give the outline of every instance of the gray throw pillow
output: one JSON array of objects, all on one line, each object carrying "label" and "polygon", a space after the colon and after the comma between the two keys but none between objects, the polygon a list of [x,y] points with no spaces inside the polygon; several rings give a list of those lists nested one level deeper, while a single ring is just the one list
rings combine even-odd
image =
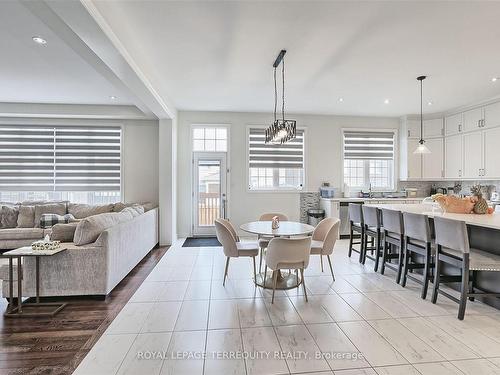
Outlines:
[{"label": "gray throw pillow", "polygon": [[133,216],[131,212],[126,212],[125,210],[119,213],[105,213],[88,217],[79,222],[76,229],[73,242],[77,245],[83,245],[95,242],[102,232],[122,222],[133,220]]},{"label": "gray throw pillow", "polygon": [[54,214],[43,214],[41,218],[39,223],[39,227],[44,229],[49,228],[57,224],[64,223],[68,223],[77,221],[79,219],[75,219],[73,215],[69,214],[62,215]]},{"label": "gray throw pillow", "polygon": [[68,203],[68,213],[72,214],[76,219],[81,219],[89,217],[95,215],[112,212],[115,204],[97,205],[78,204],[72,203]]},{"label": "gray throw pillow", "polygon": [[71,222],[73,223],[63,224],[57,224],[52,227],[51,236],[51,240],[55,241],[57,240],[63,242],[73,242],[74,235],[78,224],[78,222]]},{"label": "gray throw pillow", "polygon": [[35,226],[35,206],[31,206],[21,205],[19,208],[19,213],[17,221],[17,227],[22,228],[34,228]]},{"label": "gray throw pillow", "polygon": [[19,206],[2,205],[0,211],[0,228],[6,229],[9,228],[15,228],[17,225],[18,218],[19,212]]},{"label": "gray throw pillow", "polygon": [[51,203],[49,204],[35,205],[35,219],[34,217],[35,225],[36,227],[40,227],[40,221],[43,215],[48,214],[53,214],[57,215],[62,216],[66,214],[66,204],[64,203]]}]

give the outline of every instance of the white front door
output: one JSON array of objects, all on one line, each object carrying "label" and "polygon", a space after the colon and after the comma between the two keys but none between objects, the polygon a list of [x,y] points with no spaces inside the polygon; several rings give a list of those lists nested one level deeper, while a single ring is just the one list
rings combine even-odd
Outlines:
[{"label": "white front door", "polygon": [[195,152],[193,160],[194,169],[193,190],[193,235],[215,235],[214,219],[222,217],[224,219],[227,215],[227,189],[226,182],[227,178],[226,153],[210,152],[211,153]]}]

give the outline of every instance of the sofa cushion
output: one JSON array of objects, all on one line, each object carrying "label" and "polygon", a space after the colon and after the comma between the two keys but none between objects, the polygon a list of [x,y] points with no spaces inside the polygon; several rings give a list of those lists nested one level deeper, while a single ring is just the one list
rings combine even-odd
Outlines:
[{"label": "sofa cushion", "polygon": [[44,238],[44,230],[40,228],[10,228],[8,229],[4,229],[0,230],[0,240],[12,240],[31,239],[35,240]]},{"label": "sofa cushion", "polygon": [[66,204],[64,203],[51,203],[49,204],[35,205],[35,227],[41,227],[40,222],[42,215],[47,214],[54,214],[62,216],[66,214],[66,209],[67,211]]},{"label": "sofa cushion", "polygon": [[65,224],[57,224],[52,226],[51,239],[53,241],[57,240],[63,242],[73,242],[74,236],[78,223],[79,222],[72,222]]},{"label": "sofa cushion", "polygon": [[35,227],[35,206],[21,205],[19,208],[19,212],[17,224],[17,227],[22,228],[31,228]]},{"label": "sofa cushion", "polygon": [[95,242],[101,233],[107,229],[122,222],[128,221],[133,219],[132,213],[127,211],[117,213],[104,213],[88,217],[79,222],[76,228],[73,242],[77,245],[83,245]]},{"label": "sofa cushion", "polygon": [[49,228],[57,224],[63,223],[61,224],[73,222],[79,220],[74,218],[74,216],[70,214],[61,215],[53,214],[43,214],[40,220],[40,227],[43,228]]},{"label": "sofa cushion", "polygon": [[109,213],[113,211],[114,204],[99,205],[91,206],[93,205],[81,204],[69,203],[67,212],[73,215],[77,219],[82,219],[91,216],[105,213]]},{"label": "sofa cushion", "polygon": [[19,206],[2,205],[0,208],[0,228],[14,228],[17,226],[17,222],[19,213]]}]

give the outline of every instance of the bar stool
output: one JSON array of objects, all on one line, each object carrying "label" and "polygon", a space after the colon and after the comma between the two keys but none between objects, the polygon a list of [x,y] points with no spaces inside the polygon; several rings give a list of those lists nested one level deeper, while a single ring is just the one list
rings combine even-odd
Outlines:
[{"label": "bar stool", "polygon": [[[354,203],[349,203],[348,209],[350,230],[350,236],[348,256],[351,257],[353,251],[360,253],[359,259],[360,264],[362,261],[364,245],[364,221],[363,217],[362,204]],[[354,242],[354,233],[358,233],[361,237],[360,242]],[[359,251],[352,246],[357,244],[361,245]]]},{"label": "bar stool", "polygon": [[[384,235],[383,254],[381,270],[381,274],[384,274],[386,266],[391,269],[397,271],[396,282],[399,284],[401,277],[403,263],[404,245],[404,229],[402,212],[385,208],[381,209]],[[393,259],[398,259],[398,264],[396,265],[389,263]],[[398,252],[393,254],[392,250],[398,247]]]},{"label": "bar stool", "polygon": [[[434,222],[436,237],[436,253],[435,278],[432,298],[432,302],[436,304],[438,293],[442,294],[455,302],[459,303],[458,319],[463,321],[465,313],[467,298],[474,298],[474,296],[494,296],[499,297],[500,293],[494,293],[484,292],[478,293],[474,292],[475,285],[475,278],[470,279],[470,272],[485,271],[500,272],[500,256],[470,247],[466,223],[462,221],[448,219],[440,217],[435,217]],[[440,289],[440,282],[461,282],[460,298],[458,299]],[[441,273],[442,262],[461,269],[461,276],[446,276]]]},{"label": "bar stool", "polygon": [[[370,259],[375,261],[374,270],[378,271],[379,259],[382,254],[382,227],[381,223],[380,210],[376,207],[367,205],[363,205],[362,209],[364,221],[364,249],[362,263],[364,264],[367,257]],[[372,237],[372,243],[375,243],[370,247],[368,247],[368,237]],[[368,250],[372,251],[372,256],[367,255]],[[373,252],[375,249],[375,254],[373,257]]]},{"label": "bar stool", "polygon": [[[421,284],[422,284],[421,298],[426,299],[427,292],[429,281],[432,278],[431,273],[431,267],[433,267],[432,258],[435,252],[435,245],[433,241],[428,217],[426,215],[404,212],[403,215],[405,240],[404,251],[404,264],[403,271],[402,286],[406,287],[407,277]],[[421,279],[412,275],[408,275],[408,270],[419,269],[423,269],[423,278]],[[417,261],[411,256],[415,254],[423,256],[423,263]]]}]

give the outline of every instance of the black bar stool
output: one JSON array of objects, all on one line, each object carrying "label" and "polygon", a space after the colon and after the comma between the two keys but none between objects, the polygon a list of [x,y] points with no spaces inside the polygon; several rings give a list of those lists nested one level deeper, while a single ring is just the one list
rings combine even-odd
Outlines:
[{"label": "black bar stool", "polygon": [[[350,236],[348,256],[351,257],[353,251],[360,253],[359,260],[360,264],[363,260],[364,238],[364,221],[362,209],[362,204],[354,203],[349,203],[348,210],[349,216],[350,232]],[[355,232],[359,234],[361,238],[360,242],[354,242],[354,236]],[[360,245],[360,249],[358,250],[352,246],[358,244]]]},{"label": "black bar stool", "polygon": [[[432,278],[431,273],[431,267],[433,267],[432,258],[435,252],[435,245],[433,241],[428,217],[426,215],[404,212],[403,215],[405,240],[404,251],[404,266],[403,271],[402,286],[406,287],[407,277],[421,284],[422,284],[421,298],[426,299],[427,292],[429,281]],[[423,269],[423,275],[422,279],[418,278],[413,275],[408,275],[408,269]],[[417,254],[423,257],[423,263],[417,261],[420,259],[415,259],[414,254]]]},{"label": "black bar stool", "polygon": [[[400,282],[403,264],[404,244],[404,229],[402,212],[389,209],[381,209],[382,213],[383,230],[384,234],[383,254],[381,270],[381,274],[384,274],[385,268],[386,266],[391,269],[397,271],[396,282]],[[397,259],[397,264],[391,263],[389,262],[394,259]],[[397,253],[392,251],[397,248]]]},{"label": "black bar stool", "polygon": [[[364,249],[362,263],[364,264],[367,257],[375,262],[374,268],[375,272],[378,270],[379,260],[380,256],[382,256],[382,235],[381,214],[379,209],[373,206],[363,205],[362,207],[364,223]],[[368,237],[372,237],[372,246],[368,246]],[[371,256],[366,253],[371,250]],[[373,254],[374,250],[376,254]]]},{"label": "black bar stool", "polygon": [[[435,277],[432,299],[433,304],[437,301],[438,293],[447,297],[459,304],[458,319],[463,320],[465,313],[467,298],[474,298],[474,296],[492,296],[499,297],[500,293],[491,293],[484,291],[478,293],[474,292],[474,288],[478,289],[474,284],[474,272],[481,271],[500,272],[500,256],[470,247],[466,223],[462,221],[448,219],[440,217],[435,217],[434,222],[436,237],[436,242]],[[461,286],[459,299],[451,295],[440,289],[440,282],[460,282]],[[442,262],[461,269],[461,276],[446,276],[442,274],[441,267]],[[473,273],[472,281],[470,277],[471,270]]]}]

